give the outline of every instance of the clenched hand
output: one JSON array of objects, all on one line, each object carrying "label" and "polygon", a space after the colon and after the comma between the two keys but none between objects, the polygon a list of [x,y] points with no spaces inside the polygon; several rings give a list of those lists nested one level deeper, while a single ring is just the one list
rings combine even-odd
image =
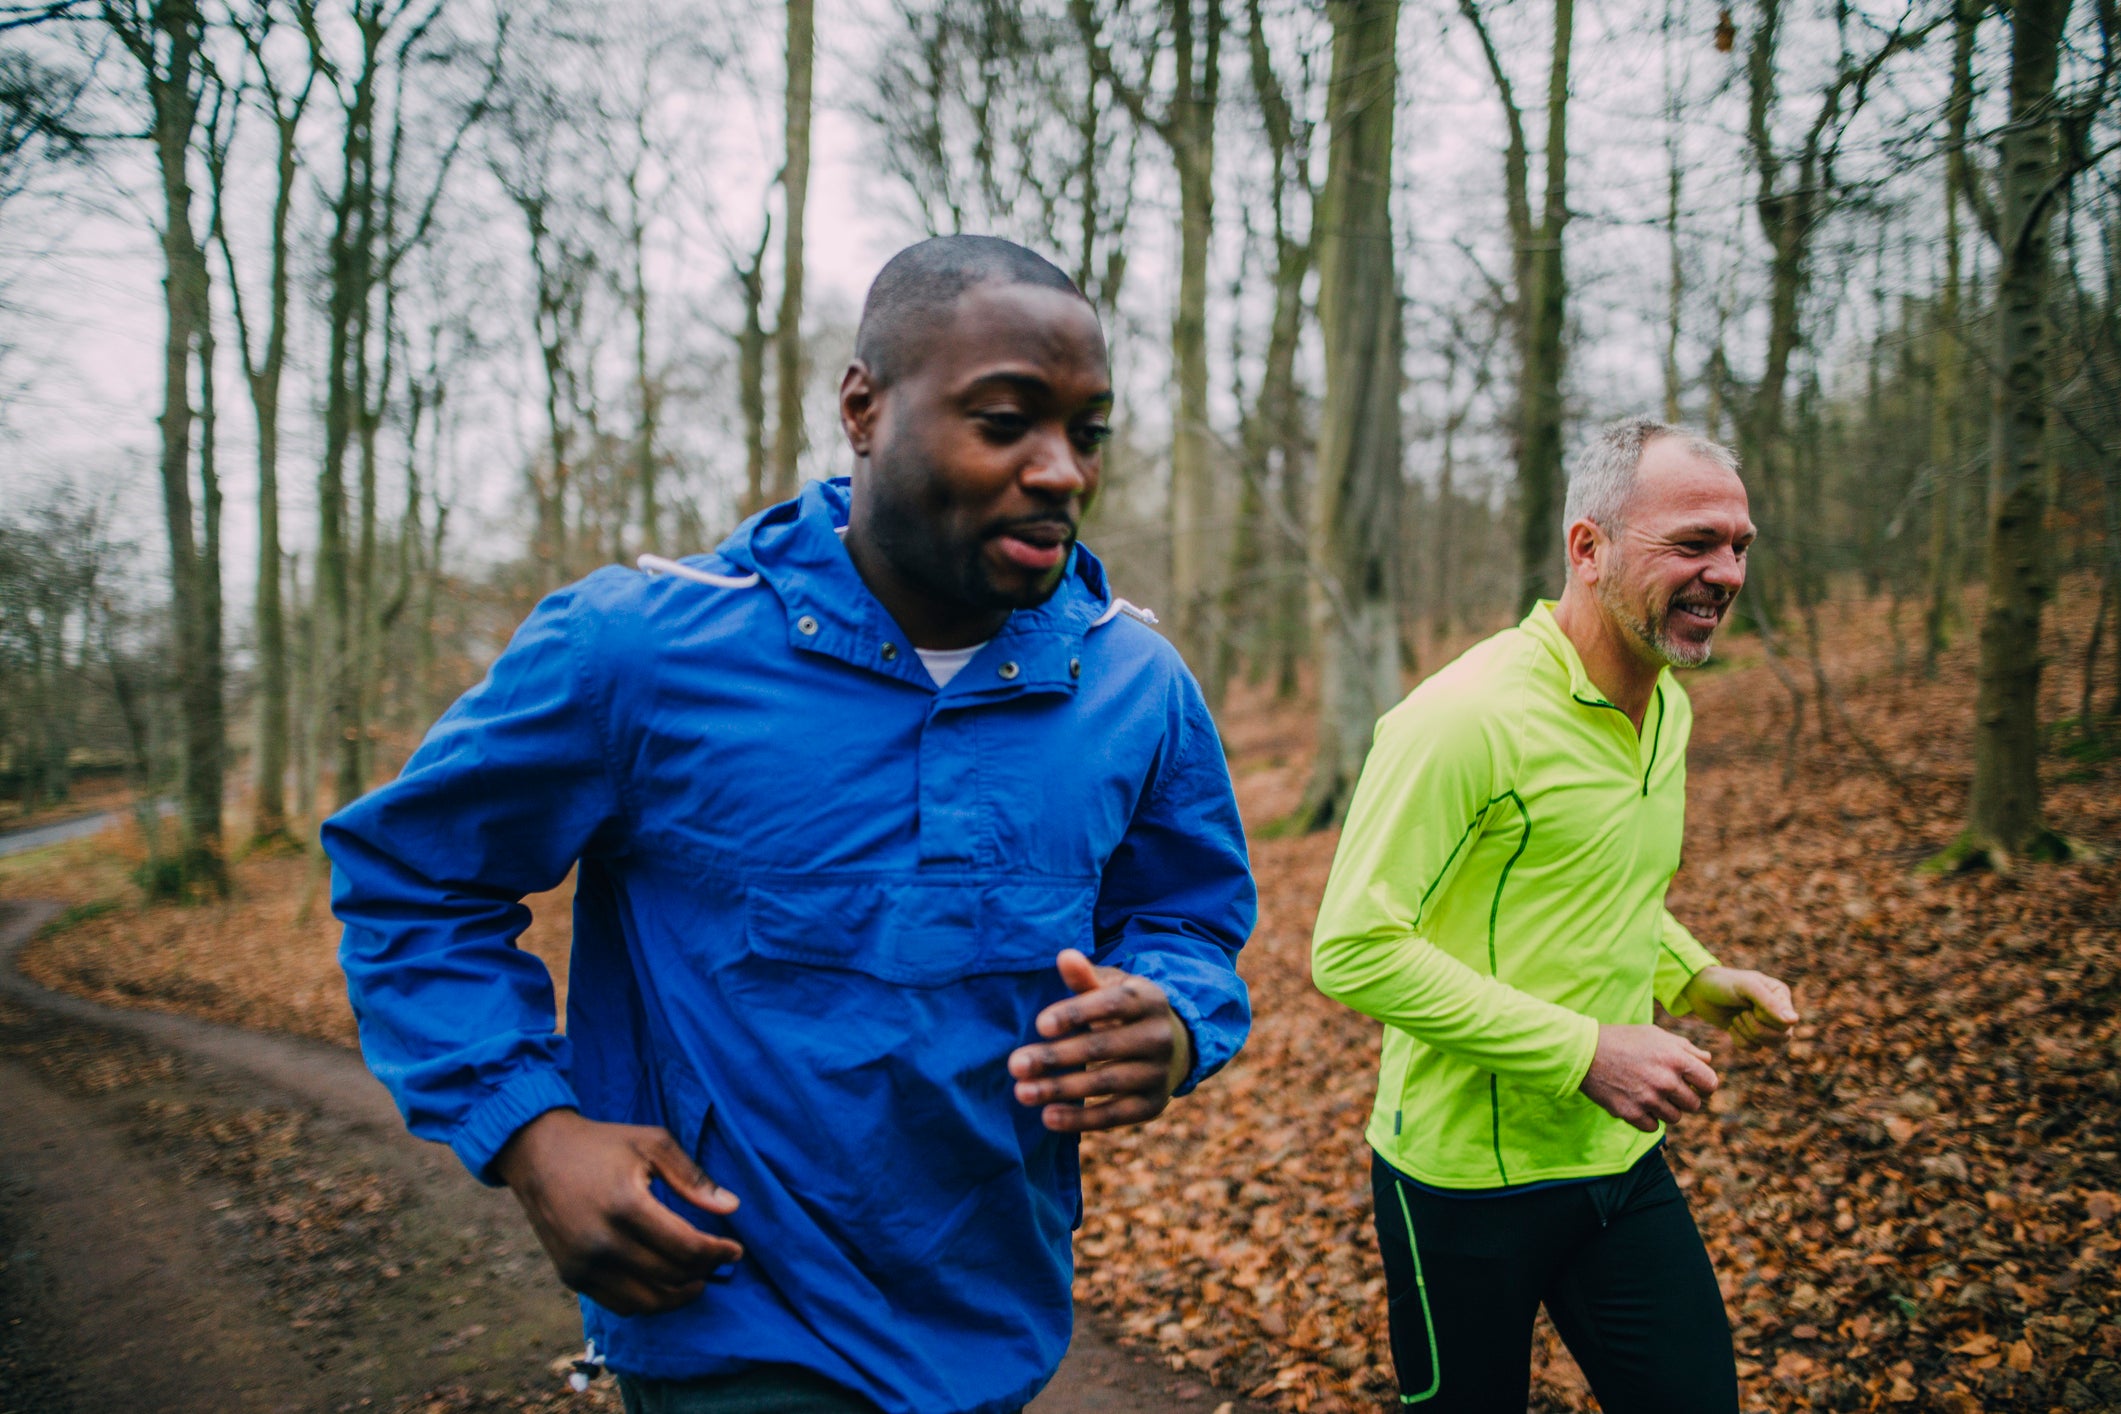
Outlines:
[{"label": "clenched hand", "polygon": [[1034,1023],[1044,1041],[1020,1047],[1008,1057],[1017,1100],[1027,1106],[1043,1106],[1042,1121],[1049,1130],[1066,1133],[1105,1130],[1144,1122],[1161,1113],[1192,1067],[1191,1035],[1156,983],[1116,968],[1094,966],[1083,953],[1070,947],[1057,954],[1059,974],[1075,995],[1043,1010]]},{"label": "clenched hand", "polygon": [[1742,1046],[1779,1043],[1799,1019],[1790,988],[1780,980],[1761,972],[1711,965],[1693,975],[1682,994],[1692,1012],[1727,1032]]},{"label": "clenched hand", "polygon": [[516,1132],[494,1160],[494,1171],[518,1197],[563,1283],[620,1316],[663,1312],[697,1299],[709,1274],[743,1256],[741,1245],[700,1231],[655,1197],[649,1181],[658,1176],[687,1201],[704,1210],[725,1215],[738,1208],[738,1198],[709,1179],[665,1129],[591,1121],[570,1109],[548,1111]]},{"label": "clenched hand", "polygon": [[1704,1098],[1717,1088],[1720,1080],[1708,1063],[1709,1053],[1678,1034],[1647,1024],[1602,1024],[1592,1064],[1578,1088],[1596,1104],[1641,1131],[1654,1131],[1659,1122],[1673,1122],[1702,1108]]}]

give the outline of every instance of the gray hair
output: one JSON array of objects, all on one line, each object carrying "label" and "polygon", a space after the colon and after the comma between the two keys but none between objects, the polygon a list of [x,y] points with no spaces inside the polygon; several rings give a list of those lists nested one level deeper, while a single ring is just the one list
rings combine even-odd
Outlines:
[{"label": "gray hair", "polygon": [[1641,458],[1648,443],[1665,437],[1680,438],[1686,451],[1737,475],[1740,465],[1736,453],[1693,429],[1668,424],[1646,416],[1634,416],[1605,425],[1579,457],[1567,484],[1564,512],[1564,526],[1585,518],[1607,529],[1620,525],[1623,510],[1632,495]]}]

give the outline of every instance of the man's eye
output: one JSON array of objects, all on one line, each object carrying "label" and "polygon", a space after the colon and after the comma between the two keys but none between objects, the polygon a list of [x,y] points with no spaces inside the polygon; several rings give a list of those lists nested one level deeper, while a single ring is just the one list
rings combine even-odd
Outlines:
[{"label": "man's eye", "polygon": [[1077,441],[1087,447],[1101,446],[1111,438],[1113,430],[1109,424],[1101,423],[1091,423],[1078,426],[1075,433]]}]

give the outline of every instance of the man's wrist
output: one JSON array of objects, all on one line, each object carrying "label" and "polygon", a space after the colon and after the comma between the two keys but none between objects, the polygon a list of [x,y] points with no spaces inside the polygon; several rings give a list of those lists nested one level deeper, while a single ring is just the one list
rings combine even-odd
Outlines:
[{"label": "man's wrist", "polygon": [[1695,970],[1679,988],[1667,1010],[1674,1018],[1700,1014],[1700,1008],[1696,1001],[1695,990],[1713,972],[1722,970],[1721,965],[1712,961]]},{"label": "man's wrist", "polygon": [[1175,1006],[1169,1006],[1169,1013],[1174,1023],[1173,1038],[1174,1052],[1171,1091],[1174,1095],[1183,1089],[1192,1075],[1197,1058],[1197,1051],[1193,1041],[1191,1027]]},{"label": "man's wrist", "polygon": [[532,1117],[516,1129],[497,1151],[490,1169],[501,1185],[517,1190],[536,1168],[540,1131],[549,1132],[557,1116],[579,1117],[578,1111],[569,1106],[555,1106]]}]

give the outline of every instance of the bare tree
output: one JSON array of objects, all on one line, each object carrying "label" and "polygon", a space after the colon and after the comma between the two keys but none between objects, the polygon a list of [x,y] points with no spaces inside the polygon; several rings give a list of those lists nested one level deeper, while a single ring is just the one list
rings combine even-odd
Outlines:
[{"label": "bare tree", "polygon": [[[101,0],[98,17],[134,61],[147,105],[158,176],[165,319],[160,475],[170,555],[179,706],[182,722],[181,844],[174,885],[226,889],[222,853],[222,796],[226,757],[220,544],[221,494],[214,454],[212,381],[213,341],[207,256],[193,219],[192,161],[201,138],[202,111],[214,82],[205,51],[206,19],[194,0]],[[195,375],[201,407],[192,405]]]},{"label": "bare tree", "polygon": [[[1213,544],[1218,486],[1213,467],[1214,438],[1210,424],[1207,326],[1209,245],[1213,224],[1216,120],[1225,16],[1222,0],[1159,0],[1148,33],[1116,45],[1094,0],[1070,0],[1070,12],[1095,72],[1138,124],[1159,135],[1171,153],[1179,186],[1180,222],[1179,292],[1173,321],[1174,419],[1170,488],[1172,637],[1197,668],[1209,662],[1211,610],[1218,597],[1221,565]],[[1171,85],[1160,105],[1150,87],[1168,45]],[[1116,51],[1139,57],[1134,72],[1123,74],[1115,60]]]},{"label": "bare tree", "polygon": [[1393,555],[1401,481],[1401,306],[1395,270],[1390,210],[1399,0],[1332,0],[1333,52],[1327,104],[1330,135],[1327,176],[1318,211],[1321,325],[1327,362],[1312,527],[1317,576],[1313,635],[1321,663],[1317,756],[1297,821],[1302,828],[1323,829],[1341,819],[1367,753],[1377,718],[1400,693],[1400,665]]},{"label": "bare tree", "polygon": [[2004,870],[2018,862],[2066,857],[2070,847],[2046,825],[2039,774],[2039,687],[2043,669],[2042,614],[2054,587],[2047,450],[2053,381],[2049,244],[2053,214],[2074,176],[2094,158],[2087,150],[2091,124],[2106,100],[2118,26],[2112,5],[2096,7],[2105,62],[2085,91],[2071,96],[2057,87],[2072,0],[2016,0],[2005,16],[2011,33],[2008,120],[1999,134],[1994,196],[1969,181],[1968,198],[1998,252],[1986,599],[1981,629],[1974,772],[1966,832],[1939,859],[1946,863],[1982,862]]},{"label": "bare tree", "polygon": [[1502,59],[1476,0],[1460,0],[1460,8],[1475,30],[1505,116],[1504,192],[1513,246],[1512,312],[1519,357],[1517,449],[1517,485],[1521,521],[1519,610],[1524,611],[1553,588],[1560,564],[1564,331],[1567,307],[1563,236],[1570,217],[1567,192],[1567,118],[1574,0],[1552,0],[1552,39],[1547,91],[1542,200],[1535,220],[1529,194],[1529,152],[1523,117]]},{"label": "bare tree", "polygon": [[813,0],[787,0],[785,127],[785,158],[780,179],[784,197],[782,293],[775,336],[777,372],[777,430],[774,445],[774,499],[784,499],[796,493],[799,457],[804,449],[803,398],[804,387],[801,327],[803,304],[805,213],[809,172],[814,44]]},{"label": "bare tree", "polygon": [[1006,235],[1051,253],[1110,324],[1126,271],[1125,230],[1133,202],[1139,129],[1115,110],[1108,82],[1092,64],[1072,19],[1033,0],[992,0],[976,6],[940,6],[897,0],[897,30],[877,61],[874,87],[855,106],[876,134],[879,161],[905,184],[924,226],[935,234],[973,229]]},{"label": "bare tree", "polygon": [[1938,298],[1933,341],[1932,412],[1929,445],[1930,517],[1927,553],[1927,604],[1924,617],[1923,674],[1933,679],[1958,617],[1958,571],[1954,532],[1959,520],[1960,471],[1957,432],[1963,354],[1960,331],[1962,270],[1961,195],[1967,183],[1966,142],[1973,101],[1972,58],[1980,8],[1976,0],[1954,0],[1950,90],[1947,102],[1944,188],[1946,273]]},{"label": "bare tree", "polygon": [[521,219],[531,277],[531,325],[539,356],[546,445],[543,463],[528,468],[535,507],[532,556],[539,568],[541,590],[555,587],[580,570],[571,526],[587,488],[577,484],[578,460],[595,451],[583,434],[591,413],[586,398],[585,324],[589,299],[601,273],[597,241],[606,222],[596,189],[600,173],[582,171],[583,155],[575,139],[598,120],[592,104],[562,93],[546,74],[549,64],[525,65],[497,104],[496,120],[490,126],[488,169]]},{"label": "bare tree", "polygon": [[266,54],[281,14],[277,0],[253,0],[248,9],[231,17],[249,58],[252,75],[239,97],[256,102],[272,125],[274,141],[274,193],[267,239],[268,269],[262,347],[253,346],[253,327],[229,232],[227,189],[227,144],[215,142],[209,151],[214,236],[223,258],[237,332],[238,349],[256,423],[259,533],[254,631],[259,661],[252,831],[255,842],[287,839],[285,784],[290,748],[290,682],[282,586],[284,568],[281,544],[278,470],[281,388],[287,360],[290,293],[290,226],[300,161],[298,133],[319,70],[307,65],[292,85],[283,80]]},{"label": "bare tree", "polygon": [[[1772,523],[1793,527],[1798,509],[1792,497],[1784,438],[1791,364],[1803,338],[1802,301],[1811,278],[1816,235],[1847,196],[1838,166],[1844,138],[1881,72],[1894,57],[1922,42],[1937,21],[1914,25],[1912,12],[1865,56],[1853,53],[1844,45],[1792,152],[1776,141],[1775,124],[1779,111],[1778,60],[1785,22],[1784,0],[1758,0],[1758,15],[1747,55],[1747,140],[1757,180],[1753,208],[1769,247],[1768,331],[1762,374],[1737,425],[1744,463],[1762,510]],[[1755,552],[1754,612],[1771,615],[1780,586],[1772,539],[1765,553]]]},{"label": "bare tree", "polygon": [[[1317,199],[1311,164],[1313,123],[1306,110],[1312,86],[1309,56],[1300,53],[1293,87],[1276,68],[1261,0],[1247,0],[1247,58],[1269,166],[1273,300],[1259,388],[1244,416],[1240,444],[1248,512],[1241,521],[1228,576],[1233,582],[1256,559],[1267,569],[1265,603],[1253,606],[1262,623],[1257,667],[1272,674],[1278,695],[1291,696],[1297,688],[1296,664],[1306,648],[1303,607],[1306,593],[1303,529],[1307,516],[1309,435],[1297,373],[1297,356],[1307,315],[1303,289],[1314,267],[1316,229],[1310,218]],[[1218,635],[1223,648],[1215,654],[1209,700],[1218,701],[1234,633]]]},{"label": "bare tree", "polygon": [[741,295],[742,319],[736,338],[738,349],[738,401],[744,429],[746,479],[742,512],[748,516],[769,504],[766,490],[765,363],[769,337],[760,320],[765,294],[763,264],[771,233],[771,219],[762,222],[759,243],[744,262],[731,255],[730,262]]},{"label": "bare tree", "polygon": [[[407,132],[428,124],[407,111],[402,76],[436,36],[445,0],[346,0],[345,14],[325,16],[312,0],[298,0],[297,12],[315,66],[335,100],[339,122],[338,172],[325,197],[330,216],[325,265],[326,361],[324,372],[324,447],[319,472],[316,589],[324,647],[323,729],[334,742],[336,801],[347,805],[364,791],[370,754],[369,705],[374,638],[376,513],[375,436],[391,384],[396,280],[404,256],[427,237],[452,167],[473,124],[484,114],[498,80],[508,13],[503,9],[481,90],[456,113],[433,157],[424,196],[408,201],[399,189]],[[350,531],[346,473],[349,454],[358,455],[360,513],[358,550]],[[336,56],[328,29],[345,25],[353,33],[353,54]]]}]

